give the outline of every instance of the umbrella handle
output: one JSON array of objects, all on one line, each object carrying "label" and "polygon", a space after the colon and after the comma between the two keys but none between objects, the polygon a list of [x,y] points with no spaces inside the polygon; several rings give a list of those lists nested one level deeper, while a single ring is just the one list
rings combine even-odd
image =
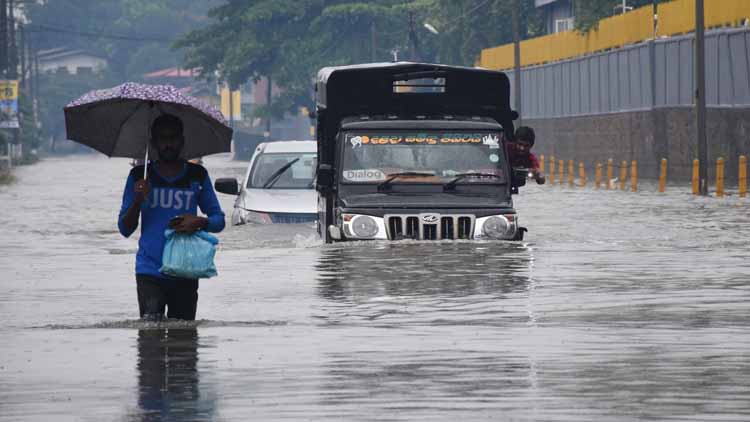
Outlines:
[{"label": "umbrella handle", "polygon": [[146,152],[144,162],[144,180],[147,180],[148,159],[148,156],[149,148],[147,144],[146,148]]}]

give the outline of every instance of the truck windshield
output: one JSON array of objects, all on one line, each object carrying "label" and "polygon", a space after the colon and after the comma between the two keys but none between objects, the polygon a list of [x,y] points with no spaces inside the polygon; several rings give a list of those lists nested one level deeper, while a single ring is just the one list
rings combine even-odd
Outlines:
[{"label": "truck windshield", "polygon": [[316,165],[316,153],[263,153],[256,158],[255,162],[248,178],[247,188],[270,189],[311,189]]},{"label": "truck windshield", "polygon": [[344,134],[344,149],[342,171],[343,183],[380,183],[399,173],[424,173],[417,177],[397,177],[391,183],[445,183],[454,179],[458,175],[468,173],[494,174],[499,177],[466,177],[456,183],[487,183],[498,184],[505,183],[505,168],[506,162],[499,132],[479,131],[404,131],[350,132]]}]

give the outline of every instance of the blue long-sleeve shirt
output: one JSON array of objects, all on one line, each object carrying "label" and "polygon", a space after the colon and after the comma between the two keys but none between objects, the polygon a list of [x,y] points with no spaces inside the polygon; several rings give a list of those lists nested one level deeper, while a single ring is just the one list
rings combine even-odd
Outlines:
[{"label": "blue long-sleeve shirt", "polygon": [[[142,202],[140,223],[141,231],[135,269],[135,273],[163,278],[170,277],[159,272],[162,264],[163,249],[166,241],[164,233],[173,217],[185,214],[197,215],[198,206],[207,217],[208,223],[204,230],[211,232],[220,232],[225,227],[225,216],[221,209],[207,172],[202,166],[187,162],[182,171],[174,178],[166,178],[161,176],[153,165],[148,166],[148,179],[151,186],[151,191],[146,201]],[[143,179],[144,166],[136,166],[131,171],[127,179],[118,220],[119,232],[127,238],[136,230],[128,230],[123,224],[123,217],[134,201],[135,195],[134,186],[136,181]]]}]

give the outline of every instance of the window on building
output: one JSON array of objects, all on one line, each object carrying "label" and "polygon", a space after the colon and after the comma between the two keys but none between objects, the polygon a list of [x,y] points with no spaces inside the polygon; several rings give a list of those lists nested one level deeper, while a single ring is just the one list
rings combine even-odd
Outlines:
[{"label": "window on building", "polygon": [[555,33],[560,32],[568,31],[573,29],[574,27],[574,19],[572,18],[567,18],[563,19],[559,19],[555,20]]}]

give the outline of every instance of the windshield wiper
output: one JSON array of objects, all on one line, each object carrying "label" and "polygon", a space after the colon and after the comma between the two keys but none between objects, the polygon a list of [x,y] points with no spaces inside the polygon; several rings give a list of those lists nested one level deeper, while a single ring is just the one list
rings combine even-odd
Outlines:
[{"label": "windshield wiper", "polygon": [[444,185],[444,191],[449,191],[454,190],[457,184],[461,181],[468,178],[491,178],[504,179],[504,177],[500,175],[492,173],[463,173],[455,175],[455,178],[450,181]]},{"label": "windshield wiper", "polygon": [[384,181],[378,185],[378,190],[381,191],[389,187],[395,179],[402,177],[433,177],[436,175],[432,173],[418,172],[403,172],[397,173],[389,174],[389,177]]},{"label": "windshield wiper", "polygon": [[263,189],[268,189],[272,187],[278,180],[282,174],[288,170],[293,165],[301,159],[298,157],[289,162],[274,172],[269,178],[263,186]]}]

